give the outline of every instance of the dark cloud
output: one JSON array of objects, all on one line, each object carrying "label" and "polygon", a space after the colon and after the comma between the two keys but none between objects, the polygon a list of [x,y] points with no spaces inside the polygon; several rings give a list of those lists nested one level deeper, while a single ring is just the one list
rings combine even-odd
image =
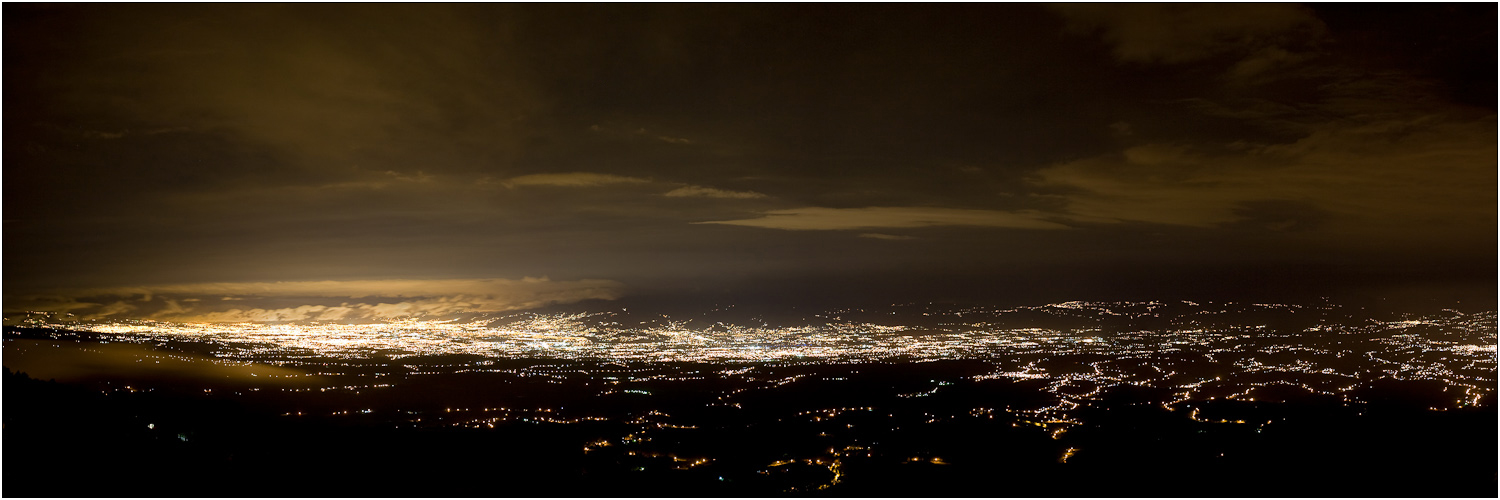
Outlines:
[{"label": "dark cloud", "polygon": [[1236,76],[1249,76],[1269,69],[1283,59],[1293,57],[1283,46],[1320,37],[1323,33],[1323,25],[1308,8],[1291,4],[1100,4],[1076,3],[1051,6],[1069,20],[1069,30],[1081,33],[1098,32],[1113,48],[1114,55],[1123,62],[1176,64],[1196,61],[1224,53],[1249,56],[1234,67]]},{"label": "dark cloud", "polygon": [[1255,231],[1292,232],[1313,231],[1322,227],[1332,214],[1326,210],[1318,207],[1311,203],[1282,200],[1276,201],[1249,201],[1241,203],[1234,211],[1237,220],[1231,224]]}]

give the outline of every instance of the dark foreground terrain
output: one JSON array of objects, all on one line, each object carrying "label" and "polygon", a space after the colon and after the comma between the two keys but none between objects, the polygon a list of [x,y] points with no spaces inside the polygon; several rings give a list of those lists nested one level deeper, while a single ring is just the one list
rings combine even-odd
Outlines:
[{"label": "dark foreground terrain", "polygon": [[[838,412],[835,417],[789,418],[807,410],[809,394],[789,394],[785,401],[769,395],[757,410],[671,419],[698,424],[695,429],[656,428],[649,441],[588,446],[635,432],[641,425],[610,421],[567,423],[507,419],[491,427],[397,426],[394,408],[353,418],[282,416],[277,406],[164,391],[110,394],[9,373],[5,378],[4,496],[170,496],[759,496],[787,494],[873,496],[1390,496],[1491,497],[1496,494],[1496,414],[1493,406],[1440,412],[1391,401],[1347,407],[1334,403],[1271,403],[1225,410],[1272,421],[1269,425],[1206,423],[1154,406],[1104,403],[1078,416],[1082,422],[1056,439],[1021,415],[969,415],[966,406],[1026,397],[1019,387],[964,387],[967,394],[920,405],[887,400],[873,411]],[[477,382],[454,376],[453,384]],[[1068,448],[1078,450],[1063,463]]]}]

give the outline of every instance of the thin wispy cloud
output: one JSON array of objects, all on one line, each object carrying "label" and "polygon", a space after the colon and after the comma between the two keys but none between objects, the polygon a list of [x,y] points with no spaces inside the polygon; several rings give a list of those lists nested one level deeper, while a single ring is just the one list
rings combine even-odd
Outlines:
[{"label": "thin wispy cloud", "polygon": [[910,240],[915,239],[915,237],[902,235],[896,235],[880,233],[864,233],[857,236],[863,238],[876,239],[880,240],[897,241]]},{"label": "thin wispy cloud", "polygon": [[533,174],[514,177],[501,182],[506,187],[536,186],[581,187],[590,187],[617,184],[637,184],[649,182],[645,179],[607,174],[583,172],[573,172],[569,173],[557,173]]},{"label": "thin wispy cloud", "polygon": [[768,211],[756,218],[718,221],[704,221],[697,224],[718,224],[788,230],[837,230],[875,228],[904,228],[938,226],[969,226],[1026,229],[1067,229],[1065,225],[1043,219],[1041,213],[1028,210],[1015,212],[934,207],[880,207],[846,208],[805,207],[801,208]]},{"label": "thin wispy cloud", "polygon": [[752,199],[767,198],[766,194],[750,191],[738,191],[724,190],[693,185],[689,185],[675,189],[663,194],[663,196],[670,197],[696,197],[711,198],[734,199]]}]

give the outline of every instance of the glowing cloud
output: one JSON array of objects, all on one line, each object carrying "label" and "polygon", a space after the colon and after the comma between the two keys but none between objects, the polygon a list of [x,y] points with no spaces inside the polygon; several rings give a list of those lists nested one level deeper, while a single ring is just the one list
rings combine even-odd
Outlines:
[{"label": "glowing cloud", "polygon": [[235,283],[209,283],[85,289],[60,293],[72,297],[104,298],[114,300],[102,307],[84,307],[89,304],[75,301],[35,301],[37,310],[46,310],[49,302],[77,311],[80,319],[116,319],[129,317],[195,322],[367,321],[394,318],[457,315],[527,309],[548,305],[594,299],[612,300],[620,297],[623,284],[608,280],[553,281],[547,278],[528,278],[518,279],[376,280]]}]

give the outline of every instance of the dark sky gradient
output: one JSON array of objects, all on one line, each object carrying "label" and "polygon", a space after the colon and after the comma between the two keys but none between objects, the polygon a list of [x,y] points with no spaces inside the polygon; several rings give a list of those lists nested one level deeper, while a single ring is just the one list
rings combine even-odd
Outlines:
[{"label": "dark sky gradient", "polygon": [[4,5],[4,289],[7,311],[44,308],[104,317],[210,318],[231,308],[261,319],[357,319],[385,303],[407,313],[510,309],[586,299],[821,300],[1016,300],[1320,294],[1351,290],[1493,298],[1496,280],[1496,5],[1416,5],[810,5],[263,5],[259,4],[71,5]]}]

